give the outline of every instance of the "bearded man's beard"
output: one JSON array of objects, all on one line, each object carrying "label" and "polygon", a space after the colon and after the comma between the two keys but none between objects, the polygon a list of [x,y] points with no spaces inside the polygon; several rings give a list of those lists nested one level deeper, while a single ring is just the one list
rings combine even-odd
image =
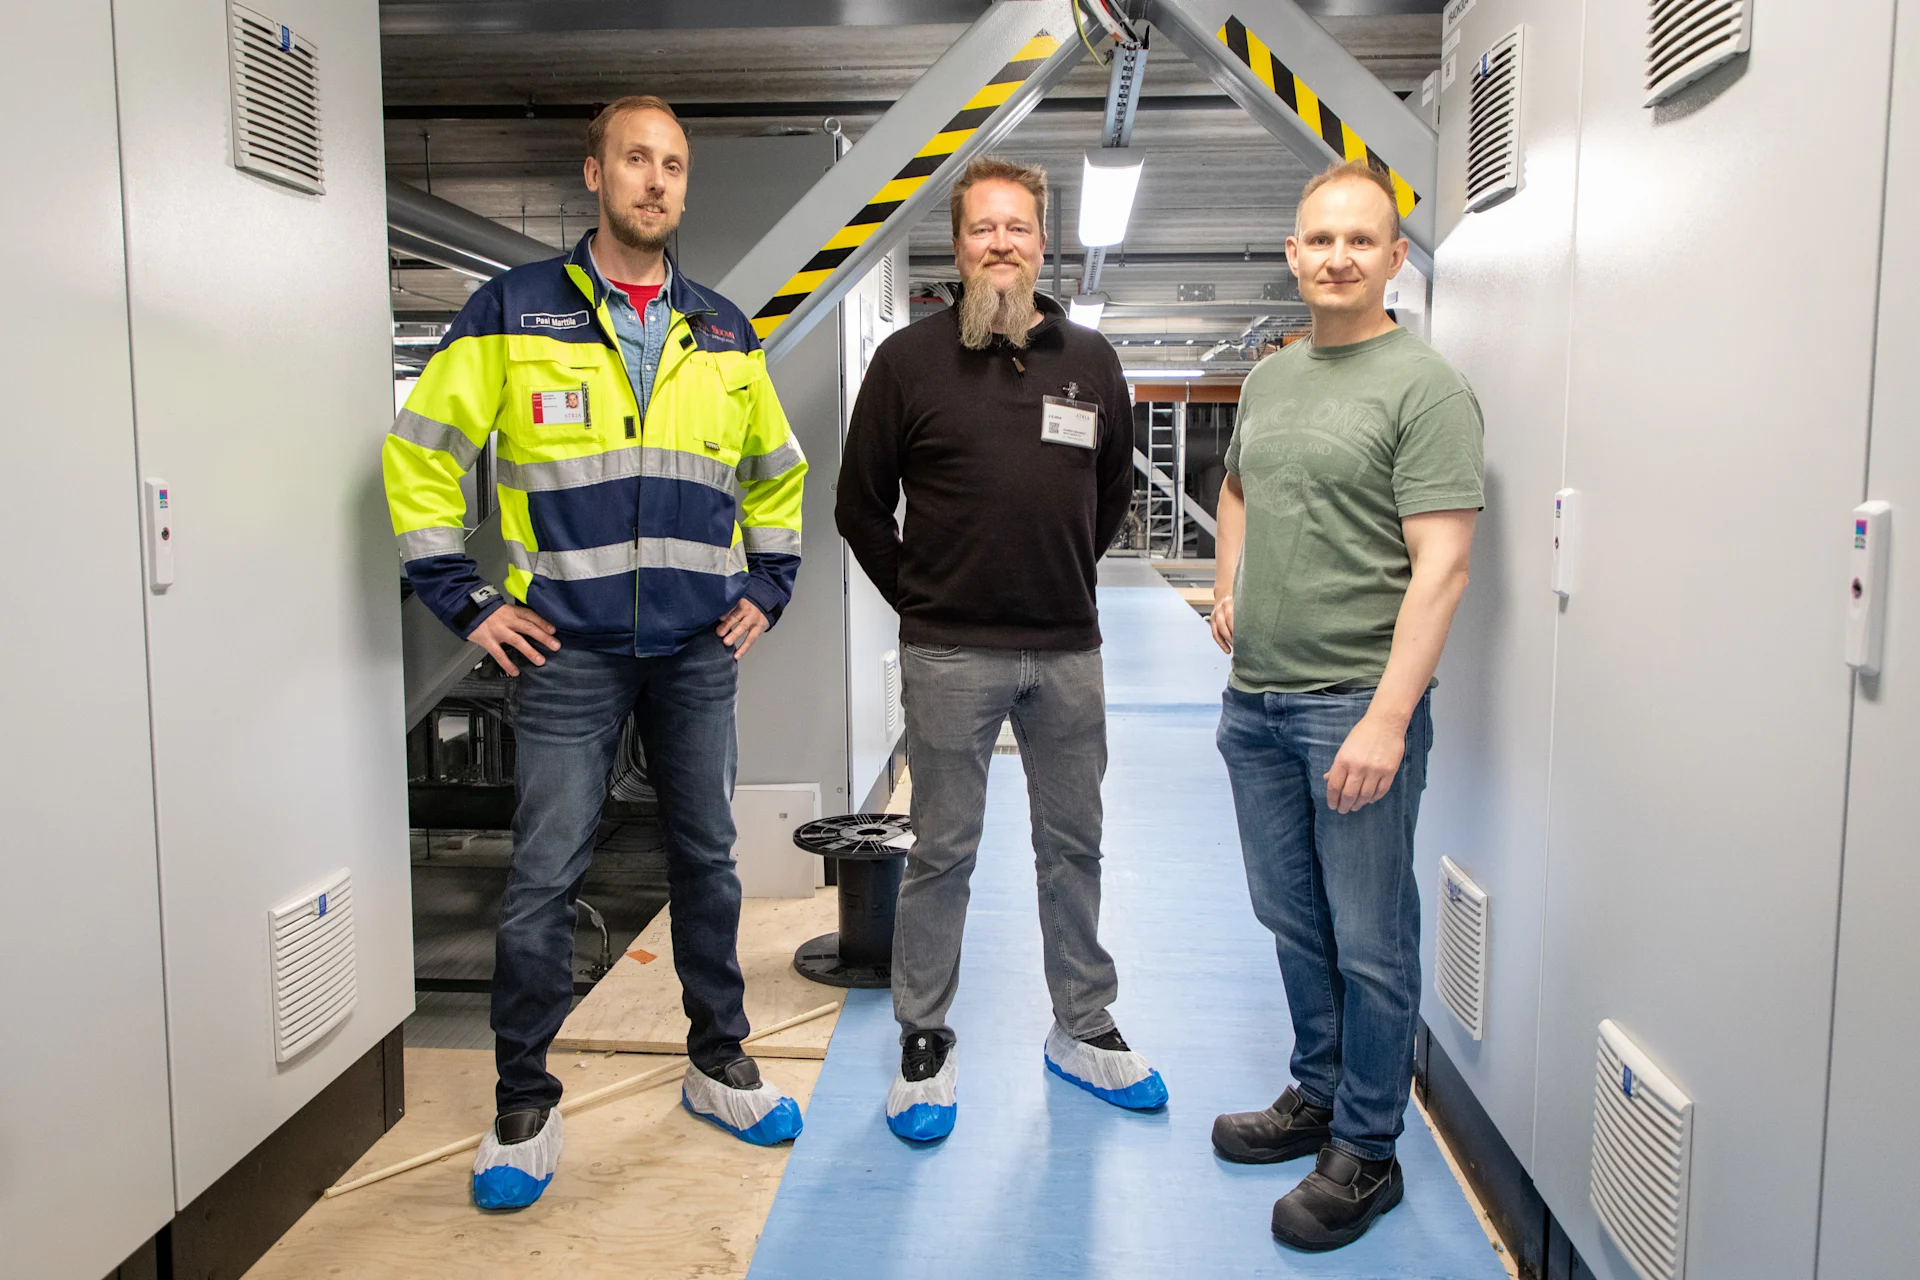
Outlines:
[{"label": "bearded man's beard", "polygon": [[613,208],[602,196],[601,209],[615,238],[628,248],[647,253],[661,252],[667,247],[670,237],[677,228],[677,220],[671,221],[656,234],[644,226],[638,219],[631,207]]},{"label": "bearded man's beard", "polygon": [[[965,287],[959,303],[959,325],[961,341],[968,349],[983,350],[992,344],[996,333],[1003,333],[1014,348],[1024,348],[1035,322],[1034,292],[1037,274],[1031,264],[1016,258],[990,260],[964,281]],[[1016,282],[1004,288],[995,288],[989,268],[997,261],[1011,261],[1020,273]]]}]

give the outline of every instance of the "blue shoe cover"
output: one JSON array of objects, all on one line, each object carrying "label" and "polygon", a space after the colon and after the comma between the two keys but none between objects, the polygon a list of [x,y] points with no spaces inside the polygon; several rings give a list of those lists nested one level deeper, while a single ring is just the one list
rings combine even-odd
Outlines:
[{"label": "blue shoe cover", "polygon": [[801,1134],[803,1124],[802,1114],[796,1101],[767,1086],[754,1089],[736,1089],[712,1078],[690,1065],[683,1082],[682,1105],[688,1112],[751,1144],[768,1146],[792,1140]]},{"label": "blue shoe cover", "polygon": [[562,1117],[557,1108],[550,1111],[542,1129],[528,1141],[502,1145],[491,1127],[481,1142],[473,1167],[472,1194],[475,1206],[487,1210],[521,1209],[535,1203],[554,1178],[563,1145]]},{"label": "blue shoe cover", "polygon": [[1133,1051],[1103,1050],[1072,1038],[1056,1023],[1048,1036],[1043,1052],[1047,1070],[1112,1105],[1131,1110],[1155,1110],[1167,1104],[1169,1094],[1158,1071],[1149,1067],[1140,1055]]},{"label": "blue shoe cover", "polygon": [[910,1141],[929,1142],[947,1137],[954,1128],[956,1117],[957,1050],[950,1045],[939,1072],[924,1080],[910,1081],[898,1074],[889,1091],[886,1108],[888,1128],[897,1136]]},{"label": "blue shoe cover", "polygon": [[537,1180],[520,1170],[509,1166],[496,1166],[473,1176],[472,1193],[476,1207],[487,1210],[504,1210],[525,1208],[536,1202],[553,1178],[552,1174]]},{"label": "blue shoe cover", "polygon": [[887,1118],[888,1127],[897,1137],[916,1142],[929,1142],[948,1137],[954,1126],[958,1109],[955,1105],[938,1106],[925,1103],[918,1103],[908,1107],[906,1111],[896,1115],[890,1113]]}]

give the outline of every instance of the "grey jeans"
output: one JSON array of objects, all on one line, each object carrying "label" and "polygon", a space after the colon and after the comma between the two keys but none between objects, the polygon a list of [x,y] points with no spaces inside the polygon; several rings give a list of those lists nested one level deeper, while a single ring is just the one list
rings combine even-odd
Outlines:
[{"label": "grey jeans", "polygon": [[1114,1026],[1107,1009],[1118,993],[1114,961],[1098,940],[1102,811],[1100,788],[1107,762],[1101,651],[998,650],[902,645],[903,695],[915,838],[899,893],[892,966],[894,1007],[903,1035],[932,1029],[952,1034],[945,1020],[956,993],[970,881],[982,832],[988,771],[1000,725],[1010,716],[1027,777],[1046,978],[1057,1020],[1075,1039],[1097,1036]]}]

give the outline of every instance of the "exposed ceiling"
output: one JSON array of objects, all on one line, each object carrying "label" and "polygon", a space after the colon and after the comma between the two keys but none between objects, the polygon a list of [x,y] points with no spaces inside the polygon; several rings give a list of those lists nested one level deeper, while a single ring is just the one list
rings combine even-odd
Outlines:
[{"label": "exposed ceiling", "polygon": [[[965,30],[964,23],[880,24],[903,13],[961,17],[986,7],[983,0],[534,0],[384,0],[382,7],[388,173],[558,247],[570,243],[594,219],[594,199],[580,183],[581,134],[596,105],[630,92],[657,92],[682,112],[697,155],[700,138],[818,130],[830,114],[853,142]],[[1289,281],[1281,254],[1307,167],[1229,101],[1169,41],[1151,40],[1133,145],[1148,154],[1142,186],[1122,251],[1109,256],[1102,286],[1115,304],[1102,328],[1115,340],[1149,348],[1122,351],[1130,365],[1198,354],[1188,349],[1239,335],[1260,310],[1228,305]],[[1006,155],[1047,166],[1064,217],[1067,291],[1078,279],[1076,226],[1081,152],[1097,144],[1108,74],[1088,59],[998,149]],[[1323,0],[1303,6],[1321,15],[1322,25],[1389,87],[1410,94],[1439,63],[1440,0]],[[393,273],[395,311],[417,319],[458,309],[467,284],[457,273],[402,262]],[[914,281],[951,280],[949,233],[942,208],[910,234]],[[761,11],[856,25],[688,27],[694,20],[745,22]],[[1213,285],[1215,305],[1181,307],[1180,285]]]}]

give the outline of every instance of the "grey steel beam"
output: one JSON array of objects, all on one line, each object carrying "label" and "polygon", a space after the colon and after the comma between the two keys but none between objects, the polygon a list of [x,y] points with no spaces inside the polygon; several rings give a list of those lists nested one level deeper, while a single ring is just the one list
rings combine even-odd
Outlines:
[{"label": "grey steel beam", "polygon": [[[459,205],[436,197],[395,178],[387,179],[387,214],[391,243],[404,252],[472,274],[499,275],[509,268],[558,256],[559,251],[541,241],[515,232]],[[441,246],[443,256],[435,257],[429,252],[430,246]]]},{"label": "grey steel beam", "polygon": [[[1001,0],[973,24],[822,179],[762,238],[717,286],[754,318],[769,360],[776,360],[822,316],[940,199],[969,159],[1001,142],[1083,55],[1069,0]],[[996,106],[974,105],[991,79],[1016,59],[1043,34],[1055,43],[1042,62]],[[963,127],[972,129],[955,148],[945,149]],[[985,121],[971,125],[972,113],[991,110]]]},{"label": "grey steel beam", "polygon": [[[1152,465],[1147,457],[1136,447],[1133,452],[1134,466],[1155,486],[1179,502],[1183,500],[1183,491],[1177,487],[1165,471]],[[1195,503],[1185,511],[1186,517],[1191,519],[1211,536],[1217,537],[1217,520]]]},{"label": "grey steel beam", "polygon": [[[483,649],[454,634],[429,611],[418,596],[409,596],[402,606],[403,679],[406,727],[410,730],[460,682],[486,654]],[[504,580],[508,566],[498,511],[492,513],[466,538],[465,551],[475,560],[482,578],[493,583]]]},{"label": "grey steel beam", "polygon": [[499,264],[393,227],[389,225],[388,240],[390,249],[407,258],[417,260],[432,267],[450,269],[477,279],[488,279],[503,272]]},{"label": "grey steel beam", "polygon": [[[1148,0],[1147,18],[1267,130],[1315,169],[1347,155],[1328,143],[1328,136],[1345,139],[1350,135],[1400,175],[1418,200],[1402,220],[1415,264],[1430,277],[1435,228],[1433,208],[1437,179],[1437,138],[1435,132],[1292,0]],[[1315,120],[1307,120],[1288,103],[1298,99],[1290,78],[1280,92],[1268,81],[1275,73],[1268,52],[1313,92]],[[1232,19],[1259,42],[1245,63],[1221,36]],[[1329,108],[1338,118],[1329,121],[1321,107]]]},{"label": "grey steel beam", "polygon": [[989,7],[990,0],[383,0],[379,10],[382,36],[560,33],[601,30],[640,30],[955,24],[975,22]]},{"label": "grey steel beam", "polygon": [[[1140,88],[1147,56],[1146,45],[1129,40],[1116,44],[1110,57],[1108,94],[1104,105],[1101,142],[1102,149],[1126,148],[1130,145],[1132,132],[1141,97]],[[1087,248],[1080,291],[1086,295],[1098,294],[1108,247]]]},{"label": "grey steel beam", "polygon": [[[879,117],[895,104],[893,99],[817,99],[776,101],[674,102],[675,113],[684,120],[735,119],[749,120],[836,117],[841,119]],[[510,102],[506,103],[388,103],[382,111],[386,120],[521,120],[550,119],[592,120],[606,104],[595,102]],[[1138,100],[1139,112],[1239,111],[1236,101],[1220,93],[1149,95]],[[1032,107],[1032,114],[1102,114],[1107,102],[1103,96],[1067,95],[1045,99]]]}]

